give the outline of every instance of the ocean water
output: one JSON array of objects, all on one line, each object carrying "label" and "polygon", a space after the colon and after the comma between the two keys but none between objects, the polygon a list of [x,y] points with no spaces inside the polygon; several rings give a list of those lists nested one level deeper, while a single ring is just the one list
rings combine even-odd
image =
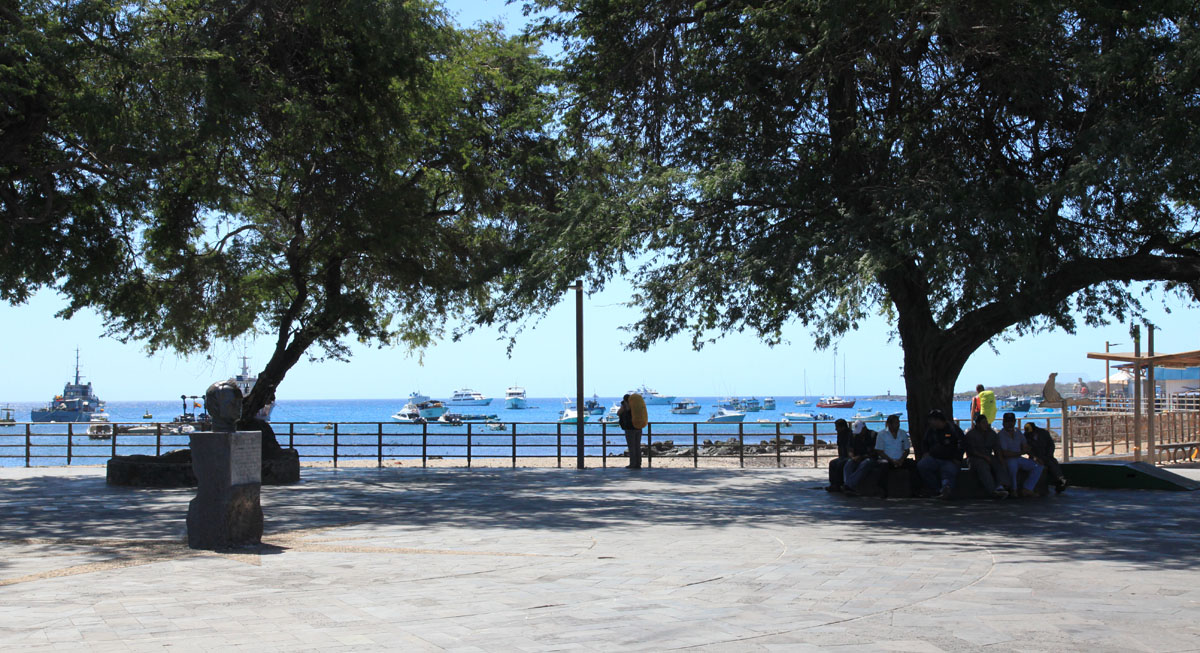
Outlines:
[{"label": "ocean water", "polygon": [[[306,460],[330,460],[336,445],[339,458],[389,459],[428,456],[465,457],[469,445],[471,457],[510,457],[515,437],[518,456],[574,456],[576,425],[555,423],[564,404],[564,398],[529,398],[530,409],[508,411],[499,397],[486,407],[451,407],[451,412],[495,415],[501,425],[492,427],[477,423],[454,427],[432,423],[424,426],[397,423],[390,417],[406,403],[400,399],[278,401],[270,420],[282,446],[296,446]],[[677,446],[689,446],[694,442],[742,437],[748,445],[773,438],[776,432],[788,437],[804,434],[806,444],[814,437],[829,442],[834,430],[831,422],[801,422],[786,426],[778,424],[785,412],[822,413],[849,420],[863,413],[903,413],[905,406],[901,401],[859,399],[854,409],[825,409],[794,405],[795,396],[776,396],[777,409],[747,414],[744,424],[708,424],[704,422],[716,409],[717,397],[694,397],[703,407],[698,415],[674,415],[666,405],[648,406],[652,441],[673,440]],[[69,455],[72,464],[100,464],[113,454],[113,441],[88,438],[86,424],[70,425],[73,434],[67,447],[67,424],[39,424],[30,426],[30,465],[64,465]],[[199,412],[191,400],[107,402],[107,412],[112,423],[168,422],[183,411]],[[187,435],[119,434],[116,444],[118,454],[151,454],[187,447]],[[598,415],[590,416],[585,426],[586,453],[590,456],[618,453],[625,450],[623,435],[616,424],[598,424]],[[25,425],[0,426],[0,466],[25,466]],[[29,421],[31,410],[41,404],[13,404],[18,422]],[[969,402],[954,402],[955,415],[964,419],[969,411]],[[607,408],[620,398],[612,396],[598,399]],[[875,418],[871,428],[882,428],[882,418]],[[1059,420],[1051,418],[1049,426],[1056,427]],[[142,418],[148,411],[154,418]],[[1046,418],[1037,421],[1046,426]]]}]

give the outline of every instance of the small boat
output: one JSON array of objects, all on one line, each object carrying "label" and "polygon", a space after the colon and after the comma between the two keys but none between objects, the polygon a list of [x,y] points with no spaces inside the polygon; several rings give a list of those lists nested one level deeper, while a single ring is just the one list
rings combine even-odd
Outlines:
[{"label": "small boat", "polygon": [[762,402],[762,410],[767,411],[772,411],[776,410],[776,400],[772,397],[765,397]]},{"label": "small boat", "polygon": [[[761,418],[756,420],[757,425],[763,428],[774,428],[777,423],[776,421],[764,418]],[[782,423],[786,425],[786,421]]]},{"label": "small boat", "polygon": [[498,419],[497,414],[482,414],[460,413],[447,413],[446,415],[451,421],[466,422],[484,422]]},{"label": "small boat", "polygon": [[584,404],[585,412],[589,415],[604,415],[607,410],[599,400],[597,395],[594,394],[592,399],[586,400]]},{"label": "small boat", "polygon": [[745,412],[760,412],[761,408],[760,402],[756,398],[752,397],[741,402],[741,410]]},{"label": "small boat", "polygon": [[597,420],[601,423],[618,423],[619,421],[618,413],[620,408],[620,402],[616,401],[609,409],[606,415]]},{"label": "small boat", "polygon": [[430,397],[421,393],[418,391],[414,391],[408,396],[407,400],[415,405],[423,402],[430,401]]},{"label": "small boat", "polygon": [[450,399],[444,403],[449,406],[483,406],[490,405],[492,399],[484,396],[481,393],[465,388],[455,391]]},{"label": "small boat", "polygon": [[804,398],[801,398],[794,401],[794,405],[799,406],[807,406],[812,405],[810,401]]},{"label": "small boat", "polygon": [[523,387],[513,386],[506,389],[505,400],[505,409],[525,409],[528,407],[526,391]]},{"label": "small boat", "polygon": [[840,409],[851,408],[855,407],[856,399],[846,399],[835,396],[830,397],[825,397],[816,403],[816,407],[821,408],[838,408]]},{"label": "small boat", "polygon": [[485,428],[492,431],[501,431],[501,432],[506,430],[505,424],[496,420],[487,420],[484,424]]},{"label": "small boat", "polygon": [[701,405],[692,399],[684,399],[676,401],[672,404],[671,411],[672,414],[682,414],[691,415],[698,414],[701,409]]},{"label": "small boat", "polygon": [[1061,416],[1061,410],[1057,408],[1037,406],[1039,407],[1033,408],[1026,413],[1026,417],[1040,417]]},{"label": "small boat", "polygon": [[421,416],[419,410],[416,405],[410,402],[406,404],[396,413],[390,417],[397,422],[421,424],[426,422],[426,419]]},{"label": "small boat", "polygon": [[152,419],[153,417],[152,413],[148,410],[146,411],[145,411],[142,417],[144,419]]},{"label": "small boat", "polygon": [[457,415],[449,413],[444,414],[435,421],[433,423],[440,426],[450,426],[448,427],[462,426],[463,422]]},{"label": "small boat", "polygon": [[806,369],[804,375],[804,394],[805,396],[795,400],[793,405],[800,406],[807,406],[812,403],[807,399],[807,382]]},{"label": "small boat", "polygon": [[737,397],[728,397],[718,400],[718,402],[714,407],[734,410],[738,410],[741,405],[741,400]]},{"label": "small boat", "polygon": [[442,402],[434,400],[429,400],[416,403],[415,406],[421,418],[430,419],[436,419],[440,417],[450,409]]},{"label": "small boat", "polygon": [[875,420],[884,419],[886,415],[881,411],[872,411],[861,409],[854,414],[853,419],[858,420]]},{"label": "small boat", "polygon": [[564,401],[564,407],[558,418],[557,422],[561,424],[567,423],[574,424],[578,424],[580,419],[586,423],[588,415],[586,413],[580,418],[578,411],[574,408],[574,404],[569,400],[566,401]]},{"label": "small boat", "polygon": [[825,413],[804,413],[788,412],[783,415],[784,419],[790,421],[803,421],[807,422],[816,421],[826,421],[835,419],[832,415]]},{"label": "small boat", "polygon": [[11,405],[6,405],[0,408],[0,424],[15,424],[14,409]]},{"label": "small boat", "polygon": [[742,423],[745,418],[745,413],[724,408],[719,408],[705,421],[708,423]]},{"label": "small boat", "polygon": [[655,390],[649,388],[644,384],[639,388],[628,392],[627,394],[640,394],[646,405],[669,405],[675,400],[676,396],[669,396],[661,394]]}]

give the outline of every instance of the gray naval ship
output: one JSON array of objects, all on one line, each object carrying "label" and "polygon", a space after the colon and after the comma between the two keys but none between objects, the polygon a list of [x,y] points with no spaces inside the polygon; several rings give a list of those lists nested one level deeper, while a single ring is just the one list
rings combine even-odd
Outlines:
[{"label": "gray naval ship", "polygon": [[77,348],[74,382],[67,382],[62,393],[51,400],[46,407],[31,410],[31,422],[93,422],[93,416],[103,416],[104,402],[94,395],[91,383],[81,384],[79,361],[79,352]]}]

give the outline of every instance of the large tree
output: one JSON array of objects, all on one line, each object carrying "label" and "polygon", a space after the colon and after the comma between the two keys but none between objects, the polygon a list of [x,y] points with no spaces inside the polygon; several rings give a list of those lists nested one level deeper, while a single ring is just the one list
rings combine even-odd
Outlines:
[{"label": "large tree", "polygon": [[[131,39],[115,59],[131,63],[91,71],[80,84],[128,89],[124,158],[144,169],[144,179],[97,183],[136,190],[96,204],[107,216],[117,244],[102,255],[116,267],[115,273],[89,275],[86,266],[52,282],[71,300],[69,311],[90,305],[101,311],[113,336],[186,353],[204,351],[216,340],[265,333],[276,345],[242,411],[249,418],[271,398],[288,370],[305,355],[345,356],[347,340],[421,347],[443,332],[447,318],[472,318],[494,279],[518,264],[528,249],[521,225],[553,207],[561,183],[556,140],[550,132],[553,80],[536,42],[506,36],[496,24],[459,30],[433,2],[389,0],[144,1],[127,3],[117,15]],[[74,215],[69,211],[55,219],[22,223],[27,241],[53,228],[74,229]]]},{"label": "large tree", "polygon": [[[917,428],[932,407],[950,411],[954,383],[972,351],[1004,334],[1119,319],[1142,310],[1132,282],[1159,282],[1193,300],[1200,291],[1200,223],[1200,8],[1192,1],[1104,2],[865,2],[752,0],[543,0],[534,4],[554,8],[536,29],[563,38],[565,83],[572,98],[566,126],[581,148],[600,148],[627,166],[604,200],[582,193],[574,205],[600,227],[588,234],[586,218],[556,236],[571,270],[540,269],[543,278],[560,281],[593,265],[610,272],[632,259],[642,316],[633,329],[634,348],[685,332],[699,345],[716,334],[749,328],[773,344],[791,320],[810,326],[823,347],[875,312],[891,318],[902,346],[910,423]],[[523,283],[534,303],[553,297],[526,278]]]}]

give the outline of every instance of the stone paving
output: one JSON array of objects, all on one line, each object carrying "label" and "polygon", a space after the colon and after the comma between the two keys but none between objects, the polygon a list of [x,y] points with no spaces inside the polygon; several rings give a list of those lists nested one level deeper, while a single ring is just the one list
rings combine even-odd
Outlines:
[{"label": "stone paving", "polygon": [[1200,649],[1200,494],[1074,489],[1059,497],[1001,502],[853,499],[820,491],[820,474],[811,470],[365,470],[304,470],[302,484],[262,491],[267,523],[263,547],[229,553],[192,552],[183,545],[186,507],[192,491],[107,488],[102,469],[0,469],[0,650],[272,650],[539,651],[582,650],[857,651],[1180,651]]}]

